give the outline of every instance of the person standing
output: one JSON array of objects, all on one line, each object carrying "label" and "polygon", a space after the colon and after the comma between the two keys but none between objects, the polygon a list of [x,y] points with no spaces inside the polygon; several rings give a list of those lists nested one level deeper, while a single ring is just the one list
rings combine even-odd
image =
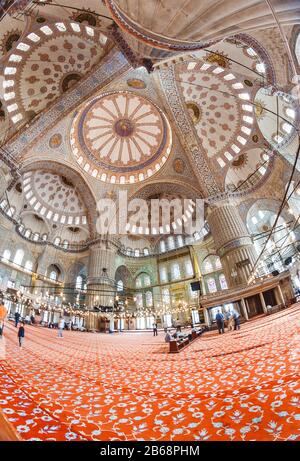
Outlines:
[{"label": "person standing", "polygon": [[158,336],[158,328],[157,323],[153,323],[153,336]]},{"label": "person standing", "polygon": [[167,332],[165,336],[165,342],[170,342],[172,340],[172,336],[169,330],[167,330]]},{"label": "person standing", "polygon": [[63,317],[62,316],[59,320],[58,327],[58,337],[63,337],[63,332],[65,324],[65,321]]},{"label": "person standing", "polygon": [[239,314],[235,311],[233,315],[234,323],[234,330],[239,330],[240,328]]},{"label": "person standing", "polygon": [[20,318],[21,316],[19,312],[15,312],[15,327],[18,327],[18,322],[19,324]]},{"label": "person standing", "polygon": [[1,299],[0,302],[0,338],[2,338],[4,327],[5,317],[6,319],[7,314],[7,310],[5,306],[4,307],[3,299]]},{"label": "person standing", "polygon": [[19,346],[21,349],[22,347],[24,342],[25,334],[25,330],[24,325],[26,324],[22,323],[19,328],[18,332]]},{"label": "person standing", "polygon": [[224,333],[224,316],[221,312],[220,310],[219,310],[216,316],[217,327],[218,327],[219,334]]}]

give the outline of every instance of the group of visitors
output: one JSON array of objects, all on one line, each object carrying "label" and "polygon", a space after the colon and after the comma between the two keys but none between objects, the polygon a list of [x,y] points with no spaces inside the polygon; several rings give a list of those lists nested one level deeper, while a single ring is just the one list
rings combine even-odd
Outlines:
[{"label": "group of visitors", "polygon": [[216,316],[216,321],[219,333],[220,334],[226,333],[225,332],[225,323],[228,330],[229,331],[235,330],[239,330],[240,328],[240,324],[239,315],[235,310],[233,313],[230,311],[226,312],[225,317],[224,314],[219,310]]}]

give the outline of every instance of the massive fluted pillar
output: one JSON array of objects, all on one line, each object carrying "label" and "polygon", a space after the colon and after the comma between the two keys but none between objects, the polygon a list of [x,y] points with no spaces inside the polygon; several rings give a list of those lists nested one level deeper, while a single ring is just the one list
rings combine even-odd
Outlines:
[{"label": "massive fluted pillar", "polygon": [[217,253],[220,258],[229,287],[233,287],[242,284],[246,284],[251,274],[252,269],[257,258],[257,255],[250,235],[241,217],[237,208],[233,205],[229,205],[225,204],[218,207],[213,208],[207,218],[216,247]]},{"label": "massive fluted pillar", "polygon": [[114,279],[115,265],[116,247],[109,241],[106,240],[98,242],[90,247],[87,286],[88,291],[87,300],[87,306],[90,308],[96,305],[105,306],[112,306],[114,301]]}]

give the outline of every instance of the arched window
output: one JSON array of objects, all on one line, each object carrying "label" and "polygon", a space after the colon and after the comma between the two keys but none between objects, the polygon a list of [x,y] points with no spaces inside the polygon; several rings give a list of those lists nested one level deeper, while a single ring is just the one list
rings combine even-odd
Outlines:
[{"label": "arched window", "polygon": [[60,241],[61,241],[59,237],[56,237],[54,241],[54,244],[58,246],[60,245]]},{"label": "arched window", "polygon": [[140,256],[140,252],[139,249],[135,249],[134,254],[135,257],[139,257]]},{"label": "arched window", "polygon": [[29,260],[27,261],[26,261],[25,265],[25,269],[30,270],[28,271],[32,271],[33,266],[33,262]]},{"label": "arched window", "polygon": [[13,262],[18,265],[21,265],[22,263],[22,262],[24,255],[24,251],[22,249],[18,249],[15,255],[14,260]]},{"label": "arched window", "polygon": [[166,267],[160,267],[160,271],[159,269],[160,275],[160,279],[161,283],[167,282],[168,280]]},{"label": "arched window", "polygon": [[144,248],[144,254],[145,256],[149,255],[149,249],[148,248]]},{"label": "arched window", "polygon": [[295,52],[299,66],[300,64],[300,33],[299,33],[297,38],[295,48]]},{"label": "arched window", "polygon": [[56,281],[58,278],[58,273],[56,271],[52,270],[50,273],[49,279],[50,278],[52,280]]},{"label": "arched window", "polygon": [[168,237],[168,248],[171,250],[175,248],[175,245],[174,238],[175,237],[172,236]]},{"label": "arched window", "polygon": [[171,272],[172,274],[172,278],[173,280],[177,280],[180,279],[181,275],[180,272],[180,268],[178,263],[173,263],[175,264],[172,264]]},{"label": "arched window", "polygon": [[211,294],[212,293],[217,291],[217,288],[216,283],[214,278],[210,278],[207,280],[207,284],[208,290]]},{"label": "arched window", "polygon": [[119,280],[117,283],[117,291],[120,292],[124,290],[124,285],[122,280]]},{"label": "arched window", "polygon": [[10,207],[7,211],[7,215],[11,217],[12,217],[15,212],[15,208],[14,207]]},{"label": "arched window", "polygon": [[192,276],[193,274],[193,267],[191,262],[192,261],[188,259],[188,260],[185,261],[185,272],[187,277]]},{"label": "arched window", "polygon": [[215,267],[218,271],[218,269],[222,269],[222,265],[220,259],[217,257],[215,261]]},{"label": "arched window", "polygon": [[213,267],[211,262],[208,260],[206,260],[203,265],[203,269],[204,273],[209,273],[213,271]]},{"label": "arched window", "polygon": [[136,279],[135,284],[136,288],[141,288],[142,286],[142,280],[141,276],[138,276]]},{"label": "arched window", "polygon": [[161,252],[165,252],[166,250],[166,248],[165,241],[161,240],[160,243],[160,250]]},{"label": "arched window", "polygon": [[149,275],[145,275],[144,278],[144,286],[146,287],[151,285],[151,280]]},{"label": "arched window", "polygon": [[83,280],[82,276],[78,275],[76,279],[76,283],[75,287],[77,290],[81,290],[83,285]]},{"label": "arched window", "polygon": [[178,247],[182,247],[184,243],[183,242],[183,238],[180,234],[178,237],[177,235],[177,243]]},{"label": "arched window", "polygon": [[163,303],[168,304],[170,303],[170,295],[169,290],[168,288],[164,288],[162,291],[162,299]]},{"label": "arched window", "polygon": [[147,291],[146,294],[146,307],[152,307],[153,303],[153,298],[152,293],[151,291]]},{"label": "arched window", "polygon": [[136,296],[136,304],[137,308],[142,308],[143,306],[143,297],[142,293],[137,293]]},{"label": "arched window", "polygon": [[5,249],[3,253],[3,259],[8,260],[6,261],[10,260],[11,254],[10,250],[6,249]]},{"label": "arched window", "polygon": [[219,276],[219,280],[220,284],[222,290],[228,289],[228,287],[226,279],[224,274],[222,274]]}]

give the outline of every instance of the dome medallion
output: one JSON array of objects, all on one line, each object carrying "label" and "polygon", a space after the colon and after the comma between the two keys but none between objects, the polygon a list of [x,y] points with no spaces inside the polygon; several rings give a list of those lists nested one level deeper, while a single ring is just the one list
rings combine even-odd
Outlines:
[{"label": "dome medallion", "polygon": [[144,97],[130,92],[122,91],[123,92],[108,93],[94,98],[81,108],[73,120],[70,139],[72,151],[79,165],[88,173],[104,182],[124,184],[129,184],[143,181],[159,171],[167,159],[171,151],[172,138],[170,126],[165,116],[157,106]]}]

